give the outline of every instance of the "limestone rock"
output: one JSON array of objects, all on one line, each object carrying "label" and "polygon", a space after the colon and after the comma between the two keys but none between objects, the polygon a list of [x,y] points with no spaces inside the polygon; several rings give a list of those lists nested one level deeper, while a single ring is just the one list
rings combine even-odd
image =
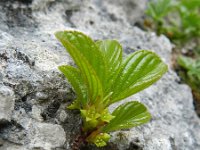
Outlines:
[{"label": "limestone rock", "polygon": [[10,88],[3,85],[0,85],[0,123],[4,121],[10,121],[11,119],[12,112],[14,109],[14,92]]},{"label": "limestone rock", "polygon": [[30,147],[33,148],[42,148],[46,150],[49,150],[53,148],[60,147],[64,144],[66,140],[65,135],[65,133],[63,129],[60,125],[56,125],[44,123],[38,123],[31,127],[29,134],[31,142],[30,143]]}]

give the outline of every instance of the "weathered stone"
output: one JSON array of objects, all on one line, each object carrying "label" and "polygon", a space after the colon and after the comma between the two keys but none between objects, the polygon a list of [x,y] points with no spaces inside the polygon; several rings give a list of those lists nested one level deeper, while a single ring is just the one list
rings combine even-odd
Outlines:
[{"label": "weathered stone", "polygon": [[39,121],[43,121],[43,119],[41,115],[42,111],[41,109],[43,108],[38,107],[35,105],[33,105],[32,110],[32,117],[37,120]]},{"label": "weathered stone", "polygon": [[5,121],[10,121],[11,119],[12,112],[14,108],[14,92],[10,88],[3,85],[0,85],[0,122]]},{"label": "weathered stone", "polygon": [[68,116],[69,115],[65,112],[67,111],[61,110],[59,113],[58,119],[60,120],[58,121],[65,122]]},{"label": "weathered stone", "polygon": [[14,144],[14,143],[3,141],[2,140],[3,144],[3,145],[0,146],[0,150],[27,150],[27,148],[23,146]]},{"label": "weathered stone", "polygon": [[50,149],[63,146],[66,140],[65,135],[65,133],[63,129],[60,125],[56,125],[44,123],[37,123],[32,126],[29,132],[30,135],[29,136],[31,142],[30,143],[30,147],[33,148],[42,148],[46,150],[50,150]]}]

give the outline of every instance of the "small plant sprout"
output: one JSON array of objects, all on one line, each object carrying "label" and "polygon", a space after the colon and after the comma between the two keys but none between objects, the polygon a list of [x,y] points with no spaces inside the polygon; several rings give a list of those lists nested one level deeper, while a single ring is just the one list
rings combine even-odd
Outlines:
[{"label": "small plant sprout", "polygon": [[72,109],[79,109],[83,120],[82,129],[82,137],[85,137],[83,142],[92,143],[99,147],[105,146],[110,138],[109,132],[131,128],[145,123],[150,120],[151,116],[146,107],[142,103],[135,101],[125,103],[116,108],[111,114],[107,108],[112,104],[132,95],[148,87],[161,78],[164,73],[168,70],[166,64],[162,62],[158,55],[150,51],[144,50],[137,51],[131,54],[124,60],[122,58],[122,53],[123,51],[121,45],[115,40],[100,40],[95,42],[89,37],[80,32],[74,31],[60,31],[55,33],[56,38],[61,42],[73,59],[77,67],[66,65],[59,66],[59,70],[64,74],[72,86],[77,96],[76,100],[67,108]]}]

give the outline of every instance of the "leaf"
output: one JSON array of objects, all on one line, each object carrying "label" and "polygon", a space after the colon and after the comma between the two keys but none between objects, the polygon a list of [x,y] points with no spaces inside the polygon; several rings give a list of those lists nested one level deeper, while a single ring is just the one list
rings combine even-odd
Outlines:
[{"label": "leaf", "polygon": [[151,117],[150,113],[148,112],[146,107],[142,104],[141,103],[136,101],[131,101],[133,102],[128,102],[124,104],[123,104],[116,108],[112,114],[112,115],[116,117],[109,122],[111,123],[109,123],[100,130],[103,132],[109,132],[118,130],[131,128],[145,123],[149,121]]},{"label": "leaf", "polygon": [[[101,52],[100,52],[95,43],[91,38],[80,32],[76,31],[60,31],[62,32],[57,32],[56,35],[57,38],[60,37],[66,40],[77,49],[77,50],[88,62],[92,67],[96,73],[102,84],[103,85],[105,77],[106,68],[105,67],[105,62]],[[78,61],[72,56],[72,57],[77,65],[78,65]],[[66,50],[72,55],[69,49]]]},{"label": "leaf", "polygon": [[103,92],[102,85],[100,79],[102,80],[104,71],[104,64],[101,64],[103,59],[101,56],[100,52],[98,52],[95,45],[91,39],[85,35],[79,32],[73,31],[60,31],[55,34],[56,36],[67,50],[73,59],[80,70],[82,74],[84,81],[85,82],[88,89],[88,104],[91,103],[91,104],[96,102],[96,100],[98,100],[103,96]]},{"label": "leaf", "polygon": [[94,144],[98,147],[101,147],[106,146],[108,141],[109,141],[110,137],[110,135],[106,133],[101,133],[97,136],[96,137],[94,140]]},{"label": "leaf", "polygon": [[104,122],[110,122],[110,120],[111,120],[116,116],[112,116],[109,111],[107,107],[101,114],[101,115],[100,119]]},{"label": "leaf", "polygon": [[188,57],[187,57],[182,56],[178,57],[177,61],[179,65],[185,69],[190,70],[192,67],[193,69],[194,64],[195,64],[194,60]]},{"label": "leaf", "polygon": [[[82,101],[81,103],[81,99],[76,99],[68,106],[66,107],[69,109],[81,109],[82,108],[81,105]],[[83,107],[85,106],[83,105],[82,105]]]},{"label": "leaf", "polygon": [[173,5],[172,6],[171,0],[160,0],[156,1],[157,2],[153,1],[148,3],[148,8],[146,12],[146,14],[150,16],[156,21],[161,21],[163,17],[167,15],[167,13],[171,10]]},{"label": "leaf", "polygon": [[199,8],[200,6],[200,1],[198,0],[181,0],[180,5],[181,6],[183,6],[190,10],[194,10],[195,8]]},{"label": "leaf", "polygon": [[114,75],[118,73],[122,60],[122,48],[120,44],[117,41],[113,40],[104,40],[102,41],[97,41],[96,44],[99,49],[102,53],[106,63],[106,71],[107,69],[106,75],[106,79],[103,79],[106,81],[105,88],[105,95],[109,94],[110,90],[110,86],[111,86],[114,80],[113,79]]},{"label": "leaf", "polygon": [[93,134],[95,135],[91,134],[86,140],[89,142],[94,143],[97,147],[101,147],[106,146],[108,141],[109,141],[110,137],[110,135],[106,133],[100,133],[96,132],[98,133]]},{"label": "leaf", "polygon": [[81,115],[84,119],[83,127],[83,131],[85,131],[96,127],[98,123],[98,119],[101,115],[97,112],[95,107],[93,106],[89,108],[84,110],[85,109],[80,110],[81,114]]},{"label": "leaf", "polygon": [[150,51],[145,50],[141,50],[129,55],[129,56],[122,65],[113,85],[112,86],[112,90],[113,94],[109,103],[110,104],[114,103],[140,91],[148,87],[162,77],[162,76],[168,69],[167,70],[167,65],[161,60],[159,56],[158,56],[154,53]]},{"label": "leaf", "polygon": [[191,86],[193,90],[197,90],[197,91],[199,90],[200,76],[200,61],[199,59],[195,60],[193,60],[193,59],[189,57],[181,56],[180,58],[179,56],[177,61],[180,66],[186,70],[184,71],[179,71],[179,74],[186,83],[190,85],[190,88]]},{"label": "leaf", "polygon": [[61,72],[63,73],[70,83],[75,91],[75,92],[77,95],[76,106],[77,104],[85,106],[88,98],[87,93],[87,89],[84,82],[83,77],[81,75],[80,71],[76,68],[71,66],[65,65],[58,67]]}]

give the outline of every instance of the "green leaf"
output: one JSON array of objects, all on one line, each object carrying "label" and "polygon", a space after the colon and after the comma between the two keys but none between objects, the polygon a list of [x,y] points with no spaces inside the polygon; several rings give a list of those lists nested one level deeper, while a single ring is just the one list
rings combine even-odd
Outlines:
[{"label": "green leaf", "polygon": [[109,141],[110,137],[110,135],[106,133],[101,133],[97,136],[96,137],[94,140],[94,144],[98,147],[102,147],[108,145],[106,143]]},{"label": "green leaf", "polygon": [[98,118],[102,115],[97,112],[95,107],[93,106],[89,107],[91,108],[86,109],[82,109],[80,110],[81,114],[84,119],[84,123],[83,128],[84,131],[89,130],[96,127],[98,123]]},{"label": "green leaf", "polygon": [[[81,109],[81,102],[82,104],[81,99],[76,99],[66,108],[71,109]],[[83,104],[83,106],[84,106],[84,105]]]},{"label": "green leaf", "polygon": [[194,64],[195,64],[194,60],[188,57],[187,57],[182,56],[178,57],[177,61],[179,65],[185,69],[190,70],[192,67],[193,69]]},{"label": "green leaf", "polygon": [[113,85],[112,86],[112,90],[113,94],[109,103],[110,104],[116,102],[125,98],[142,90],[148,87],[162,77],[162,76],[168,69],[167,65],[161,60],[159,56],[158,56],[154,53],[150,51],[144,50],[140,50],[130,55],[125,61],[122,65]]},{"label": "green leaf", "polygon": [[90,38],[83,34],[79,32],[73,31],[60,31],[55,34],[56,36],[67,50],[73,59],[80,70],[82,74],[84,81],[85,82],[88,89],[88,100],[87,104],[93,104],[103,96],[103,91],[101,81],[104,77],[104,63],[102,62],[103,58],[101,55],[100,50],[98,53],[98,51],[95,44]]},{"label": "green leaf", "polygon": [[100,133],[96,132],[98,133],[94,133],[90,135],[87,139],[88,142],[94,143],[97,147],[101,147],[106,146],[108,141],[109,141],[110,137],[110,135],[106,133]]},{"label": "green leaf", "polygon": [[81,75],[80,70],[77,68],[71,66],[65,65],[58,67],[60,71],[64,74],[72,86],[75,91],[75,92],[77,95],[76,107],[79,105],[77,104],[84,106],[85,106],[88,98],[87,93],[87,89],[82,76]]},{"label": "green leaf", "polygon": [[86,118],[86,121],[88,121],[99,118],[100,116],[100,114],[96,112],[95,107],[90,107],[90,109],[84,110],[82,108],[81,113],[82,117]]},{"label": "green leaf", "polygon": [[105,90],[105,95],[109,94],[110,91],[110,87],[114,81],[113,79],[116,74],[118,73],[122,60],[122,48],[120,44],[117,41],[113,40],[104,40],[102,41],[97,41],[96,44],[99,49],[102,53],[106,63],[106,78],[104,80],[106,81]]},{"label": "green leaf", "polygon": [[148,8],[146,12],[146,14],[150,16],[156,21],[161,21],[163,17],[167,15],[167,13],[171,10],[173,5],[172,6],[172,1],[170,0],[157,0],[156,2],[154,1],[148,3]]},{"label": "green leaf", "polygon": [[133,102],[128,102],[124,104],[123,104],[116,108],[112,114],[112,115],[116,117],[109,122],[111,123],[109,123],[100,130],[103,132],[109,132],[118,130],[131,128],[145,123],[149,121],[151,117],[150,113],[148,112],[146,107],[142,104],[141,103],[136,101],[131,101]]},{"label": "green leaf", "polygon": [[107,107],[101,114],[101,115],[100,119],[104,122],[110,122],[110,120],[111,120],[116,116],[111,115]]},{"label": "green leaf", "polygon": [[195,8],[199,8],[200,6],[200,1],[198,0],[181,0],[180,5],[180,6],[184,7],[183,6],[187,8],[188,9],[190,9],[187,11],[191,10],[195,10]]},{"label": "green leaf", "polygon": [[189,57],[181,56],[182,57],[178,57],[178,63],[184,70],[179,71],[179,74],[186,83],[189,84],[191,88],[195,91],[199,91],[200,75],[200,61],[199,59],[195,60]]},{"label": "green leaf", "polygon": [[[61,37],[64,40],[66,40],[77,49],[80,54],[85,58],[92,67],[94,70],[96,74],[102,83],[103,86],[105,81],[105,74],[106,70],[105,66],[105,62],[101,52],[100,52],[95,43],[91,38],[80,32],[76,31],[60,31],[62,32],[57,32],[56,35],[57,38]],[[72,57],[77,65],[78,65],[80,60],[75,59],[73,56]],[[71,56],[73,52],[66,47]]]}]

